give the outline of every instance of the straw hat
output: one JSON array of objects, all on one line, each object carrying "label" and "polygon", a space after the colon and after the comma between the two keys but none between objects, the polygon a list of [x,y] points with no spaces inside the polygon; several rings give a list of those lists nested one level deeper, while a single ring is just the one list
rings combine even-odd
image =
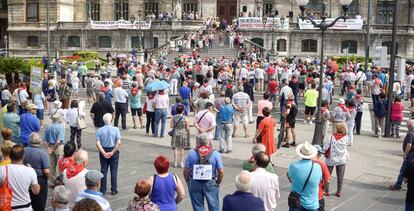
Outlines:
[{"label": "straw hat", "polygon": [[298,156],[304,159],[310,159],[314,158],[317,154],[317,149],[312,145],[308,142],[306,141],[305,143],[301,144],[299,144],[296,148],[296,152]]}]

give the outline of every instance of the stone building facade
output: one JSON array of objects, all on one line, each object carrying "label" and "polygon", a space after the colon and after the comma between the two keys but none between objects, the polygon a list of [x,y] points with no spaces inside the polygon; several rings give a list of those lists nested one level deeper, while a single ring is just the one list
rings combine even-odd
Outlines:
[{"label": "stone building facade", "polygon": [[[289,22],[289,29],[239,29],[247,38],[258,43],[267,49],[271,48],[272,39],[278,54],[282,56],[318,56],[320,51],[320,32],[316,30],[299,30],[297,17],[300,12],[295,0],[49,0],[49,10],[51,37],[51,51],[60,55],[70,55],[73,51],[84,50],[91,50],[98,51],[103,55],[109,52],[127,52],[140,41],[148,49],[155,48],[166,43],[172,38],[180,36],[186,33],[193,33],[201,28],[202,22],[182,20],[178,17],[173,21],[152,21],[151,29],[93,29],[89,21],[113,21],[121,19],[128,21],[142,20],[152,14],[157,17],[163,12],[186,14],[190,12],[196,12],[201,18],[218,17],[231,23],[234,18],[241,15],[248,16],[264,17],[275,14]],[[6,5],[8,10],[8,23],[9,47],[11,55],[29,57],[45,55],[47,44],[46,21],[46,0],[8,0]],[[368,9],[368,0],[354,0],[349,9],[350,17],[360,16],[364,21],[364,29],[348,31],[328,30],[326,34],[326,40],[325,49],[326,55],[343,55],[343,49],[348,48],[349,54],[365,55],[366,31],[366,24]],[[393,8],[395,4],[395,0],[372,0],[371,23],[370,55],[374,55],[376,46],[388,46],[391,40],[391,28]],[[414,0],[400,1],[398,24],[398,55],[408,59],[414,59]],[[323,0],[310,0],[306,12],[316,18],[320,15],[322,7],[326,5],[326,12],[333,17],[338,17],[341,13],[341,7],[339,1]],[[0,29],[2,23],[0,6]]]}]

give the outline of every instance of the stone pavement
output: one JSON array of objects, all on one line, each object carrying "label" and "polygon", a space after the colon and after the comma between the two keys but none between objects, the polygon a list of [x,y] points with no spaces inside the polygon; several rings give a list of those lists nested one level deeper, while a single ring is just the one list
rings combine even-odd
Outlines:
[{"label": "stone pavement", "polygon": [[[355,136],[354,146],[349,148],[351,159],[347,165],[342,198],[331,196],[326,199],[326,210],[381,210],[385,211],[392,210],[404,210],[405,191],[393,192],[387,190],[388,185],[392,184],[396,177],[402,160],[401,141],[375,139],[370,136]],[[163,154],[172,159],[173,154],[169,147],[170,143],[168,136],[162,139],[146,137],[143,129],[132,129],[123,133],[118,178],[119,194],[115,196],[104,195],[110,202],[113,210],[125,210],[128,202],[134,195],[133,191],[137,179],[145,179],[154,174],[153,161],[157,155]],[[235,191],[234,177],[240,172],[242,160],[250,157],[251,139],[235,137],[233,154],[223,154],[223,161],[225,168],[224,180],[220,188],[220,198]],[[290,187],[286,175],[287,168],[290,162],[297,159],[294,148],[281,148],[272,158],[276,164],[276,172],[279,177],[281,196],[278,202],[278,210],[288,210],[287,199]],[[95,130],[89,117],[87,119],[88,127],[83,134],[83,145],[89,153],[89,169],[100,169],[97,149],[95,145]],[[297,123],[298,142],[311,141],[314,126]],[[183,202],[179,204],[179,210],[192,210],[188,192]],[[175,173],[183,180],[181,168],[170,168]],[[336,178],[332,179],[331,190],[334,194],[336,188]],[[254,124],[250,124],[249,133],[253,136]],[[214,141],[214,146],[218,147],[218,141]],[[132,124],[130,116],[127,124]],[[191,128],[192,136],[195,130]],[[196,144],[193,138],[192,145]],[[67,130],[66,136],[70,135]],[[50,206],[47,210],[51,210]]]}]

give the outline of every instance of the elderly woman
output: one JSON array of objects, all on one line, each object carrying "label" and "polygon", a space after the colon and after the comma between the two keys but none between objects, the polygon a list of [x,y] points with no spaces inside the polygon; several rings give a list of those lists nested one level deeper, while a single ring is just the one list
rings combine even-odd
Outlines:
[{"label": "elderly woman", "polygon": [[177,162],[180,162],[180,165],[182,169],[184,167],[184,163],[185,155],[184,150],[189,149],[190,147],[190,132],[188,119],[184,114],[184,105],[178,105],[176,108],[177,115],[176,115],[171,119],[170,126],[175,131],[173,136],[172,137],[171,142],[171,146],[174,151],[174,167],[177,167]]},{"label": "elderly woman", "polygon": [[70,196],[70,192],[65,186],[61,185],[60,186],[56,186],[53,190],[51,203],[52,209],[53,207],[55,211],[69,211],[68,204]]},{"label": "elderly woman", "polygon": [[256,133],[253,139],[253,141],[257,141],[258,143],[262,143],[266,148],[266,149],[265,153],[269,155],[270,156],[274,153],[275,153],[277,149],[275,144],[274,137],[274,133],[276,124],[274,119],[270,117],[270,110],[268,107],[264,107],[262,111],[263,115],[264,115],[264,119],[260,122],[259,127],[256,131]]},{"label": "elderly woman", "polygon": [[9,103],[7,106],[7,112],[3,114],[3,127],[6,128],[10,128],[12,131],[12,135],[11,140],[15,143],[20,143],[20,121],[20,117],[16,112],[16,104],[14,103]]},{"label": "elderly woman", "polygon": [[181,202],[184,198],[185,192],[183,185],[180,179],[173,173],[169,173],[170,161],[164,156],[158,156],[154,162],[154,166],[157,172],[157,174],[149,178],[148,181],[152,185],[151,200],[159,206],[160,210],[167,211],[177,211],[177,204]]},{"label": "elderly woman", "polygon": [[80,110],[78,100],[72,100],[70,104],[70,109],[67,110],[67,120],[70,127],[70,142],[76,143],[75,142],[75,138],[76,136],[77,149],[81,148],[82,145],[81,140],[82,129],[78,128],[77,126],[78,120],[77,122],[78,117],[83,118],[85,117],[85,113],[84,112]]},{"label": "elderly woman", "polygon": [[[266,149],[266,148],[263,144],[259,143],[257,143],[253,145],[252,152],[252,157],[251,157],[247,160],[243,161],[242,168],[242,169],[247,171],[252,172],[255,170],[254,167],[255,158],[256,154],[260,153],[261,152],[265,153]],[[274,173],[274,169],[272,164],[271,161],[267,167],[266,166],[266,171],[271,172],[269,173]]]},{"label": "elderly woman", "polygon": [[102,207],[101,206],[98,202],[93,199],[87,198],[86,198],[76,202],[76,203],[72,210],[73,211],[103,211]]},{"label": "elderly woman", "polygon": [[[324,147],[326,162],[329,172],[332,175],[333,168],[336,168],[337,182],[337,191],[335,196],[340,197],[342,188],[343,180],[345,172],[346,163],[349,157],[347,147],[350,143],[347,134],[347,127],[346,123],[340,122],[335,125],[335,133],[331,137],[328,143],[325,144]],[[329,195],[329,184],[325,188],[326,195]]]},{"label": "elderly woman", "polygon": [[41,142],[41,138],[39,133],[33,132],[30,136],[30,146],[24,149],[24,159],[23,163],[26,165],[30,165],[35,171],[37,175],[37,180],[40,187],[40,192],[37,194],[33,194],[30,190],[30,197],[32,202],[32,206],[33,210],[37,211],[44,210],[46,205],[47,198],[48,192],[48,188],[47,181],[50,176],[50,172],[49,168],[50,168],[48,156],[46,152],[42,149],[40,147]]},{"label": "elderly woman", "polygon": [[135,197],[129,201],[127,210],[130,211],[138,211],[142,210],[147,211],[160,211],[160,208],[153,202],[148,197],[151,190],[151,184],[145,180],[141,180],[136,183],[135,189],[135,193],[139,196]]},{"label": "elderly woman", "polygon": [[72,93],[71,89],[67,84],[67,83],[66,79],[61,79],[59,88],[57,92],[59,97],[59,99],[62,103],[62,107],[63,109],[67,109],[69,108],[70,98]]}]

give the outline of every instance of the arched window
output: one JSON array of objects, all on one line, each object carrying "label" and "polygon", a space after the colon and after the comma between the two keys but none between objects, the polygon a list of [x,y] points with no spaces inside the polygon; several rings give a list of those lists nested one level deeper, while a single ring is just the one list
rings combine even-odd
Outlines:
[{"label": "arched window", "polygon": [[132,37],[131,40],[131,47],[134,48],[138,48],[140,45],[143,49],[145,45],[144,46],[144,41],[143,37],[141,37],[135,36],[137,37]]},{"label": "arched window", "polygon": [[348,49],[348,53],[355,54],[357,53],[357,41],[353,40],[344,40],[346,41],[342,41],[341,46],[341,53],[342,53],[346,52],[343,50]]},{"label": "arched window", "polygon": [[38,37],[36,36],[28,36],[27,39],[27,46],[38,46]]},{"label": "arched window", "polygon": [[69,36],[68,39],[68,47],[80,47],[80,37],[78,36]]},{"label": "arched window", "polygon": [[[387,47],[387,54],[389,55],[391,54],[391,50],[392,42],[390,41],[384,41],[381,46],[383,46]],[[396,43],[396,54],[398,54],[398,43]]]},{"label": "arched window", "polygon": [[100,37],[99,38],[99,47],[102,48],[111,48],[112,46],[112,42],[111,37],[106,36],[102,36]]},{"label": "arched window", "polygon": [[281,39],[277,40],[277,51],[282,52],[286,52],[287,48],[287,40],[285,39]]},{"label": "arched window", "polygon": [[317,41],[315,40],[309,39],[305,39],[307,40],[302,40],[302,44],[301,51],[304,52],[317,52]]}]

